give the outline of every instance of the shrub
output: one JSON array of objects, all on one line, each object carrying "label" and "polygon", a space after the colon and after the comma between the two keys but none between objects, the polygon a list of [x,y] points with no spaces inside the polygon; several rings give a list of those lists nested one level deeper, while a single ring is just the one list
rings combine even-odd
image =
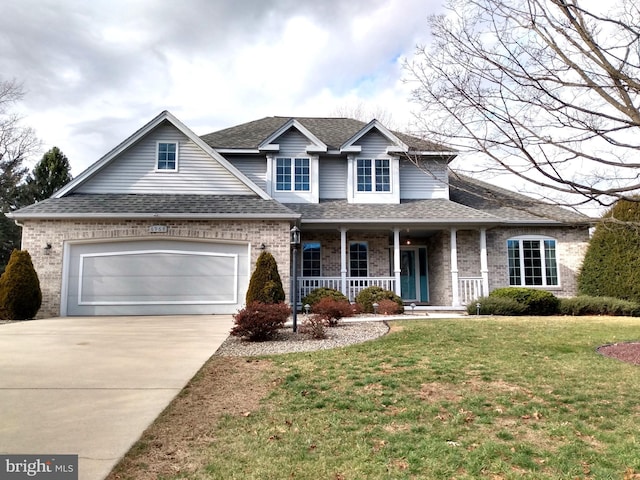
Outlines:
[{"label": "shrub", "polygon": [[317,303],[324,298],[331,298],[337,301],[344,301],[348,302],[348,298],[343,294],[339,291],[334,289],[322,287],[313,290],[306,296],[302,300],[302,305],[308,304],[313,307]]},{"label": "shrub", "polygon": [[39,280],[29,253],[25,250],[14,250],[11,254],[9,261],[4,272],[0,278],[0,307],[5,318],[13,320],[22,320],[34,318],[41,306],[42,296]]},{"label": "shrub", "polygon": [[377,286],[364,288],[356,297],[356,302],[361,308],[363,313],[374,313],[373,303],[380,303],[380,301],[386,299],[394,301],[400,308],[400,312],[404,310],[402,299],[393,292]]},{"label": "shrub", "polygon": [[377,303],[379,304],[378,313],[386,315],[393,315],[398,314],[403,312],[404,308],[399,306],[395,301],[388,299],[384,298]]},{"label": "shrub", "polygon": [[611,297],[640,302],[640,233],[638,224],[640,223],[640,197],[636,197],[634,201],[620,200],[604,215],[602,220],[596,227],[591,239],[580,271],[578,275],[578,290],[580,294],[595,297]]},{"label": "shrub", "polygon": [[256,267],[251,277],[246,296],[246,304],[248,305],[254,302],[258,302],[270,304],[276,304],[285,300],[285,294],[275,259],[270,253],[265,251],[261,253],[256,262]]},{"label": "shrub", "polygon": [[478,298],[467,306],[467,312],[471,315],[477,314],[477,303],[480,303],[480,309],[479,313],[482,315],[497,315],[514,316],[525,315],[527,309],[525,305],[511,298],[496,296]]},{"label": "shrub", "polygon": [[330,297],[324,297],[315,304],[312,311],[314,314],[319,316],[324,319],[328,326],[333,327],[337,326],[338,323],[341,318],[352,316],[354,315],[353,309],[350,303],[346,300],[336,300]]},{"label": "shrub", "polygon": [[525,315],[553,315],[558,313],[559,305],[559,299],[549,291],[530,288],[520,287],[506,287],[493,290],[488,297],[495,297],[510,298],[526,306]]},{"label": "shrub", "polygon": [[233,315],[235,325],[230,332],[233,336],[245,337],[251,341],[265,341],[272,337],[279,329],[283,327],[291,312],[290,307],[284,303],[272,303],[252,302],[243,309]]},{"label": "shrub", "polygon": [[313,314],[315,315],[309,315],[302,323],[300,328],[300,332],[306,334],[310,335],[313,339],[323,339],[327,337],[326,332],[326,324],[325,320],[322,316]]},{"label": "shrub", "polygon": [[595,297],[583,295],[575,297],[560,299],[560,313],[564,315],[572,315],[576,316],[583,315],[601,315],[624,316],[640,316],[640,304],[626,300],[610,297]]}]

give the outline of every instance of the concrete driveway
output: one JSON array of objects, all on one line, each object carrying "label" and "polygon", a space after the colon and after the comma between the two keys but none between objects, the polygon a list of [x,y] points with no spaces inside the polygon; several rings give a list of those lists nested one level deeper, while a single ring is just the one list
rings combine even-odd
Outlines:
[{"label": "concrete driveway", "polygon": [[102,480],[140,436],[146,427],[155,419],[227,337],[232,325],[232,316],[210,316],[123,317],[63,318],[30,321],[0,325],[0,454],[79,454],[79,480]]}]

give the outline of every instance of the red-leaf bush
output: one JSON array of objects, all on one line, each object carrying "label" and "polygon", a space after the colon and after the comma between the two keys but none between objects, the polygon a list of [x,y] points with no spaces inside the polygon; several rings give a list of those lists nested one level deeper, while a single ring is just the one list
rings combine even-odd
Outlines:
[{"label": "red-leaf bush", "polygon": [[388,299],[383,299],[378,302],[378,313],[386,315],[393,315],[403,313],[404,309],[399,306],[395,301]]},{"label": "red-leaf bush", "polygon": [[269,340],[277,331],[283,327],[291,312],[290,307],[284,303],[279,303],[269,304],[258,302],[252,302],[243,309],[233,315],[235,325],[230,332],[232,336],[245,337],[250,341],[262,341]]},{"label": "red-leaf bush", "polygon": [[312,312],[325,320],[328,326],[333,327],[337,326],[340,319],[346,317],[354,316],[354,311],[350,303],[345,300],[336,300],[330,297],[324,297],[313,306]]}]

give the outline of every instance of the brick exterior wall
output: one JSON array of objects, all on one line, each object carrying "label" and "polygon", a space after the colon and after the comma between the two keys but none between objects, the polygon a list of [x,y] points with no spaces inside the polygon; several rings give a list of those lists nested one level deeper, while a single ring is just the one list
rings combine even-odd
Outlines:
[{"label": "brick exterior wall", "polygon": [[[39,278],[43,295],[43,303],[37,318],[54,317],[60,315],[60,309],[64,243],[71,241],[92,241],[105,242],[117,240],[152,239],[201,240],[247,242],[251,247],[251,272],[255,267],[255,262],[262,251],[259,246],[264,243],[275,258],[285,291],[289,292],[290,253],[290,226],[288,221],[230,221],[182,220],[169,221],[151,220],[118,220],[114,221],[64,220],[30,220],[23,223],[22,249],[29,251]],[[167,233],[149,234],[149,227],[153,225],[162,225],[168,228]],[[52,248],[45,254],[44,247],[48,242]]]}]

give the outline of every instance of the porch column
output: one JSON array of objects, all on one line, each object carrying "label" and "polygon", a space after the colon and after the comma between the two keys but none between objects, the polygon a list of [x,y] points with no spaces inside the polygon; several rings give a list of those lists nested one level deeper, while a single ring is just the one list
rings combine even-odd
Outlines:
[{"label": "porch column", "polygon": [[460,306],[459,291],[459,273],[458,269],[457,248],[457,229],[451,227],[450,236],[450,244],[451,266],[452,290],[452,307]]},{"label": "porch column", "polygon": [[340,228],[341,238],[341,252],[340,256],[341,266],[340,273],[341,271],[341,292],[351,300],[352,300],[349,296],[347,285],[347,234],[346,236],[347,230],[346,228]]},{"label": "porch column", "polygon": [[481,267],[482,287],[482,296],[487,296],[489,293],[489,283],[488,260],[486,238],[486,229],[480,229],[480,248],[481,254],[480,263]]},{"label": "porch column", "polygon": [[400,239],[399,228],[393,229],[394,239],[394,263],[395,291],[396,295],[401,296],[401,272],[400,249]]}]

